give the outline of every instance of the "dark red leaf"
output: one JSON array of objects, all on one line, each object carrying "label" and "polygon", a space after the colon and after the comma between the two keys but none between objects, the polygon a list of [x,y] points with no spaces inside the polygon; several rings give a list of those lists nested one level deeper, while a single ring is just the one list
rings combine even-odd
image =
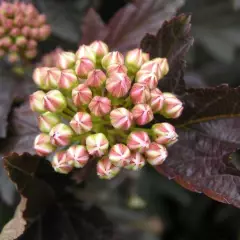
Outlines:
[{"label": "dark red leaf", "polygon": [[[125,52],[133,48],[139,47],[141,40],[146,33],[150,33],[155,34],[163,22],[173,16],[178,8],[182,5],[183,2],[179,0],[175,0],[170,2],[166,0],[162,1],[158,1],[150,0],[146,1],[140,0],[136,0],[132,3],[128,3],[115,14],[109,22],[107,26],[105,26],[99,21],[99,17],[97,17],[93,10],[89,11],[85,18],[85,22],[87,21],[90,23],[84,27],[83,35],[84,43],[88,44],[93,40],[97,40],[100,36],[100,38],[108,43],[111,49],[116,49],[122,52]],[[99,31],[103,30],[103,35],[99,35]],[[103,39],[104,34],[107,36]],[[107,31],[109,33],[106,35]]]},{"label": "dark red leaf", "polygon": [[151,35],[147,34],[143,39],[141,43],[141,47],[144,51],[149,52],[152,58],[159,57],[167,57],[170,69],[169,73],[159,82],[159,87],[162,91],[166,91],[173,92],[177,94],[183,94],[185,89],[185,85],[183,77],[183,73],[185,66],[185,57],[190,47],[193,43],[193,39],[190,33],[191,27],[190,20],[191,22],[191,16],[189,15],[182,14],[174,18],[169,21],[165,21],[162,27],[158,32],[156,36]]},{"label": "dark red leaf", "polygon": [[112,239],[113,235],[113,226],[106,218],[103,212],[96,207],[91,206],[85,207],[83,203],[77,200],[67,192],[72,185],[69,176],[56,173],[46,159],[28,154],[19,155],[15,153],[5,158],[5,167],[11,179],[16,185],[18,190],[22,196],[22,200],[13,219],[7,224],[0,235],[0,239],[4,239],[13,240],[17,239],[26,240],[50,240],[54,239],[69,240],[85,240]]}]

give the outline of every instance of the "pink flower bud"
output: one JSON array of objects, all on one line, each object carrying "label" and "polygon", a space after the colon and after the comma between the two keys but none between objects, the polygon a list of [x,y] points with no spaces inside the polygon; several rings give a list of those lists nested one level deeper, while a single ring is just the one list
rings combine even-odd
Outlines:
[{"label": "pink flower bud", "polygon": [[69,163],[72,163],[73,166],[77,168],[81,168],[85,166],[89,159],[89,155],[85,147],[86,146],[80,145],[72,145],[67,151],[67,158]]},{"label": "pink flower bud", "polygon": [[135,131],[131,133],[130,134],[127,139],[127,146],[128,146],[130,150],[137,151],[141,153],[145,152],[149,147],[150,143],[150,139],[147,133],[143,131]]},{"label": "pink flower bud", "polygon": [[168,73],[169,71],[169,67],[168,62],[166,58],[156,58],[151,60],[154,62],[156,62],[160,65],[161,73],[162,77],[160,77],[160,79]]},{"label": "pink flower bud", "polygon": [[[1,26],[0,27],[0,37],[4,36],[5,32],[5,28]],[[11,34],[10,33],[10,35],[11,35]]]},{"label": "pink flower bud", "polygon": [[150,164],[154,166],[162,164],[164,162],[168,155],[167,149],[162,145],[155,142],[152,142],[149,147],[146,151],[145,154],[147,158],[147,160]]},{"label": "pink flower bud", "polygon": [[127,67],[130,71],[130,72],[134,73],[138,71],[144,62],[144,60],[143,53],[141,49],[140,49],[137,48],[127,52],[125,59],[125,63]]},{"label": "pink flower bud", "polygon": [[111,101],[107,98],[105,97],[95,96],[91,101],[88,107],[92,114],[94,114],[96,116],[103,116],[107,114],[111,111]]},{"label": "pink flower bud", "polygon": [[127,166],[124,167],[127,168],[127,169],[136,171],[141,169],[145,164],[145,160],[141,153],[137,152],[133,152],[130,157],[130,161]]},{"label": "pink flower bud", "polygon": [[2,37],[4,38],[0,39],[0,45],[6,48],[9,48],[13,43],[11,39],[12,38],[5,36],[7,37]]},{"label": "pink flower bud", "polygon": [[73,67],[73,66],[75,63],[75,54],[71,52],[64,52],[66,51],[59,53],[58,57],[57,66],[62,69],[67,69]]},{"label": "pink flower bud", "polygon": [[38,67],[40,68],[35,68],[34,72],[33,73],[33,79],[36,85],[43,89],[49,89],[50,87],[50,86],[45,84],[45,81],[47,74],[49,68],[45,67]]},{"label": "pink flower bud", "polygon": [[61,71],[57,68],[49,68],[45,71],[47,71],[47,73],[44,80],[45,80],[44,83],[45,81],[45,86],[47,86],[47,89],[56,88],[58,87],[59,79],[60,81]]},{"label": "pink flower bud", "polygon": [[52,161],[52,165],[55,171],[59,173],[66,174],[70,173],[73,169],[73,167],[69,162],[68,160],[66,151],[58,151],[54,156]]},{"label": "pink flower bud", "polygon": [[119,52],[117,51],[113,51],[115,52],[110,52],[106,55],[103,58],[101,62],[103,68],[106,69],[111,65],[114,64],[118,64],[123,65],[124,63],[124,59],[123,55]]},{"label": "pink flower bud", "polygon": [[37,50],[35,49],[31,49],[26,51],[25,52],[25,56],[27,59],[31,59],[35,58],[37,54]]},{"label": "pink flower bud", "polygon": [[25,22],[24,24],[24,17],[22,15],[19,15],[15,16],[15,17],[13,22],[15,26],[20,28],[24,26]]},{"label": "pink flower bud", "polygon": [[99,133],[91,135],[86,138],[86,143],[87,151],[88,151],[90,155],[100,157],[104,155],[108,150],[109,144],[108,140],[105,135],[101,133]]},{"label": "pink flower bud", "polygon": [[98,178],[109,180],[116,176],[120,171],[120,168],[113,165],[109,159],[109,158],[106,157],[98,161],[97,166],[97,175],[100,177]]},{"label": "pink flower bud", "polygon": [[112,124],[114,128],[118,129],[127,130],[132,126],[133,122],[133,117],[132,113],[125,108],[118,108],[111,111],[110,116],[111,124]]},{"label": "pink flower bud", "polygon": [[5,28],[6,29],[10,30],[12,27],[13,29],[14,23],[12,19],[7,19],[7,18],[3,21],[3,25]]},{"label": "pink flower bud", "polygon": [[117,64],[113,64],[111,65],[107,68],[107,72],[108,76],[110,76],[115,73],[121,73],[126,75],[127,73],[127,69],[125,65]]},{"label": "pink flower bud", "polygon": [[45,93],[42,91],[37,91],[35,92],[31,95],[30,95],[29,99],[30,103],[30,107],[32,110],[32,111],[41,113],[46,111],[45,107],[44,106],[44,101]]},{"label": "pink flower bud", "polygon": [[164,102],[164,98],[163,94],[159,89],[155,88],[156,89],[151,90],[151,94],[150,105],[154,113],[160,112],[161,108],[162,109]]},{"label": "pink flower bud", "polygon": [[[37,42],[34,40],[30,39],[29,41],[28,39],[27,45],[28,49],[35,49],[37,46]],[[50,65],[49,67],[51,67]]]},{"label": "pink flower bud", "polygon": [[15,63],[20,60],[20,58],[18,54],[19,53],[14,52],[10,52],[8,55],[8,61],[11,63]]},{"label": "pink flower bud", "polygon": [[65,98],[63,94],[58,90],[51,90],[45,95],[44,100],[44,105],[45,109],[46,109],[51,112],[62,112],[64,108],[68,107],[67,106],[67,103]]},{"label": "pink flower bud", "polygon": [[131,89],[130,94],[131,99],[134,104],[145,103],[147,103],[150,99],[151,95],[150,94],[150,90],[146,84],[140,83],[134,83]]},{"label": "pink flower bud", "polygon": [[29,33],[30,37],[34,39],[38,39],[39,37],[39,29],[37,28],[31,28]]},{"label": "pink flower bud", "polygon": [[98,62],[100,62],[105,55],[108,54],[109,50],[107,44],[103,43],[105,42],[99,41],[95,41],[91,43],[90,46],[93,51],[95,54]]},{"label": "pink flower bud", "polygon": [[92,98],[92,93],[90,89],[84,84],[79,84],[77,87],[72,90],[72,98],[73,102],[76,107],[81,107],[83,105],[89,104]]},{"label": "pink flower bud", "polygon": [[24,37],[22,36],[18,36],[20,37],[17,37],[15,41],[16,41],[16,45],[19,46],[23,47],[24,46],[26,45],[27,41],[28,40]]},{"label": "pink flower bud", "polygon": [[25,37],[29,37],[31,34],[31,28],[28,26],[24,26],[21,31],[21,32]]},{"label": "pink flower bud", "polygon": [[125,74],[121,73],[113,73],[106,81],[106,88],[107,90],[112,96],[117,97],[122,97],[126,95],[130,89],[131,87],[131,81],[129,77]]},{"label": "pink flower bud", "polygon": [[58,146],[65,146],[69,145],[74,134],[72,130],[68,125],[61,123],[59,123],[51,129],[50,133],[51,141],[52,144]]},{"label": "pink flower bud", "polygon": [[55,151],[56,147],[51,144],[50,140],[50,136],[48,134],[42,133],[38,135],[37,135],[34,142],[34,148],[37,154],[37,155],[42,156],[46,156],[50,154],[54,151]]},{"label": "pink flower bud", "polygon": [[107,77],[106,76],[104,72],[98,69],[96,69],[90,72],[89,73],[86,81],[85,84],[90,87],[99,87],[105,82]]},{"label": "pink flower bud", "polygon": [[162,79],[168,72],[169,69],[167,59],[165,58],[157,58],[150,61],[149,61],[142,65],[141,70],[146,70],[152,72],[156,75],[158,79]]},{"label": "pink flower bud", "polygon": [[153,113],[149,105],[145,104],[136,104],[132,110],[133,117],[135,121],[138,125],[144,125],[152,121],[153,119]]},{"label": "pink flower bud", "polygon": [[46,16],[44,14],[40,14],[37,19],[38,24],[39,26],[44,24],[46,21]]},{"label": "pink flower bud", "polygon": [[88,75],[93,69],[94,71],[95,65],[90,59],[86,58],[79,58],[81,59],[77,60],[75,67],[75,71],[78,76],[78,77],[83,78],[87,78]]},{"label": "pink flower bud", "polygon": [[130,160],[131,153],[129,149],[126,145],[122,144],[115,144],[110,150],[109,154],[108,155],[110,160],[115,166],[119,167],[123,167],[129,164]]},{"label": "pink flower bud", "polygon": [[[21,34],[21,30],[18,28],[14,28],[10,30],[9,35],[13,37],[17,37],[18,36]],[[1,35],[1,30],[0,31],[0,37]],[[0,28],[1,29],[1,26]]]},{"label": "pink flower bud", "polygon": [[58,84],[59,89],[67,91],[72,91],[72,89],[76,87],[79,83],[78,79],[75,73],[72,69],[65,69],[67,70],[62,70],[61,73]]},{"label": "pink flower bud", "polygon": [[54,113],[49,112],[45,112],[45,113],[39,116],[38,119],[38,123],[40,131],[45,133],[49,133],[54,126],[61,122],[61,120],[58,115],[57,115]]},{"label": "pink flower bud", "polygon": [[76,113],[71,121],[70,120],[70,125],[75,132],[75,133],[79,135],[85,133],[85,132],[89,132],[92,128],[92,122],[90,114],[89,114],[85,112],[80,112]]},{"label": "pink flower bud", "polygon": [[150,60],[150,56],[149,53],[144,53],[143,51],[142,55],[144,60],[144,63]]},{"label": "pink flower bud", "polygon": [[159,124],[154,124],[152,127],[153,132],[155,136],[155,140],[157,143],[169,146],[173,144],[178,141],[178,136],[175,130],[174,126],[168,123],[157,123]]},{"label": "pink flower bud", "polygon": [[140,83],[145,84],[150,88],[148,89],[153,89],[157,87],[158,83],[158,80],[155,74],[154,73],[143,70],[141,70],[137,72],[136,77],[136,82]]},{"label": "pink flower bud", "polygon": [[76,59],[86,58],[90,60],[94,63],[96,62],[96,55],[92,48],[90,46],[82,45],[81,45],[77,51],[76,54]]},{"label": "pink flower bud", "polygon": [[181,114],[183,110],[183,105],[181,101],[173,94],[169,93],[163,93],[164,99],[164,104],[162,109],[160,113],[166,118],[175,118],[173,119],[180,117]]}]

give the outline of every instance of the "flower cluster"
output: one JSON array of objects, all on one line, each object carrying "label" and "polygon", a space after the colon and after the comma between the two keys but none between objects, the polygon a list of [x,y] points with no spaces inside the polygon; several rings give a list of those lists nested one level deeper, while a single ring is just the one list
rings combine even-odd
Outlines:
[{"label": "flower cluster", "polygon": [[131,50],[124,57],[119,51],[109,52],[107,45],[100,41],[94,41],[90,46],[81,45],[76,53],[68,52],[61,52],[57,59],[56,67],[40,67],[35,69],[33,76],[35,82],[41,90],[34,93],[30,96],[30,105],[32,110],[40,113],[39,120],[39,129],[43,132],[36,137],[34,147],[38,155],[45,156],[54,153],[52,164],[56,172],[67,174],[74,168],[80,168],[86,165],[90,158],[97,158],[97,175],[103,179],[112,179],[122,168],[137,170],[143,167],[146,161],[152,165],[158,165],[164,162],[168,154],[166,147],[176,142],[178,137],[173,126],[167,122],[154,124],[150,130],[144,126],[153,120],[155,114],[160,114],[167,118],[176,118],[180,116],[183,109],[182,102],[174,95],[170,93],[162,93],[157,87],[159,82],[168,72],[168,64],[166,59],[160,58],[149,60],[149,55],[138,49]]},{"label": "flower cluster", "polygon": [[17,1],[13,3],[4,1],[0,2],[0,57],[7,56],[9,61],[13,63],[17,61],[21,58],[30,59],[34,58],[37,54],[37,49],[38,41],[45,40],[49,36],[51,31],[50,26],[46,23],[46,19],[45,15],[39,13],[33,4],[29,3],[19,2]]}]

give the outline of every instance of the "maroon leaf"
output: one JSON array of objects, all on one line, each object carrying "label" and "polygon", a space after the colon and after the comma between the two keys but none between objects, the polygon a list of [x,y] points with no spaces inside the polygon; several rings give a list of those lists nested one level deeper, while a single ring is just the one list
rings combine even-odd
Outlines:
[{"label": "maroon leaf", "polygon": [[166,91],[173,92],[177,94],[183,94],[185,88],[185,84],[183,78],[183,73],[185,66],[185,57],[190,47],[193,43],[193,39],[190,33],[191,27],[190,20],[191,22],[191,16],[182,14],[174,18],[169,21],[165,21],[162,27],[158,32],[156,36],[148,34],[144,37],[141,43],[141,47],[144,51],[149,52],[152,58],[159,57],[167,57],[170,68],[169,72],[159,83],[159,87],[162,91]]},{"label": "maroon leaf", "polygon": [[[121,9],[116,13],[105,27],[93,11],[94,10],[89,11],[85,18],[85,22],[87,21],[90,23],[84,28],[83,35],[84,43],[90,43],[89,38],[92,42],[92,40],[97,40],[100,36],[100,38],[108,43],[111,49],[116,49],[120,51],[125,52],[133,48],[139,47],[140,41],[144,35],[148,32],[149,33],[155,34],[163,22],[168,19],[175,14],[176,10],[182,5],[183,1],[179,0],[173,0],[169,1],[165,0],[161,1],[157,1],[151,0],[147,1],[139,0],[135,0],[134,3],[128,3]],[[100,31],[103,30],[104,34],[102,35],[98,36]],[[104,35],[107,37],[103,38]],[[106,35],[107,31],[109,33]]]},{"label": "maroon leaf", "polygon": [[22,200],[13,219],[7,224],[0,235],[0,239],[4,239],[13,240],[17,239],[28,240],[46,240],[59,239],[66,240],[70,239],[77,240],[85,240],[112,239],[113,235],[113,231],[112,224],[106,218],[102,211],[95,207],[88,206],[86,209],[83,203],[72,197],[67,191],[72,185],[69,176],[55,173],[49,162],[43,158],[27,154],[19,155],[15,153],[5,158],[5,166],[10,178],[16,185],[18,190],[22,197]]},{"label": "maroon leaf", "polygon": [[8,115],[10,111],[14,97],[14,90],[16,82],[15,80],[16,76],[14,76],[5,66],[0,68],[0,114],[1,118],[0,123],[0,138],[2,138],[6,137],[7,131],[7,123]]},{"label": "maroon leaf", "polygon": [[240,182],[240,171],[232,165],[230,155],[240,147],[240,135],[238,134],[240,131],[240,118],[228,119],[223,119],[206,122],[199,124],[192,125],[190,130],[178,129],[179,138],[180,140],[176,144],[169,148],[169,156],[164,164],[157,168],[160,172],[177,182],[184,187],[192,191],[201,192],[218,201],[231,204],[237,207],[240,207],[240,192],[239,188]]}]

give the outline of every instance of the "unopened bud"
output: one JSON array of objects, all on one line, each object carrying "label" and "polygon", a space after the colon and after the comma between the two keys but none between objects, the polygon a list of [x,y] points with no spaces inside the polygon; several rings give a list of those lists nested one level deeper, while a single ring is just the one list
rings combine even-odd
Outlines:
[{"label": "unopened bud", "polygon": [[151,89],[151,94],[150,105],[154,113],[160,112],[160,111],[163,107],[164,101],[164,97],[162,92],[157,88],[156,88],[152,90]]},{"label": "unopened bud", "polygon": [[124,57],[120,52],[116,51],[113,52],[109,52],[107,55],[106,54],[103,58],[101,62],[103,68],[106,69],[111,65],[114,64],[118,64],[123,65],[124,63]]},{"label": "unopened bud", "polygon": [[130,161],[127,166],[124,167],[127,168],[127,169],[136,171],[141,169],[145,164],[145,160],[142,154],[138,152],[133,152],[130,157]]},{"label": "unopened bud", "polygon": [[150,99],[151,95],[150,94],[150,90],[146,84],[140,83],[134,83],[131,89],[130,94],[131,99],[134,104],[147,103]]},{"label": "unopened bud", "polygon": [[65,146],[69,145],[74,134],[72,130],[68,125],[61,123],[58,124],[52,128],[51,132],[50,130],[51,143],[56,146]]},{"label": "unopened bud", "polygon": [[7,37],[2,37],[4,38],[0,39],[0,44],[2,47],[9,48],[13,43],[11,39],[12,38],[5,36]]},{"label": "unopened bud", "polygon": [[79,83],[78,79],[75,73],[72,69],[65,69],[67,70],[62,70],[61,73],[58,84],[59,89],[66,91],[72,91],[72,89],[76,87]]},{"label": "unopened bud", "polygon": [[110,150],[108,155],[110,160],[115,166],[120,167],[124,167],[129,164],[130,160],[131,153],[129,149],[126,145],[122,144],[115,144]]},{"label": "unopened bud", "polygon": [[31,34],[31,28],[28,26],[24,26],[21,31],[21,32],[25,37],[29,37]]},{"label": "unopened bud", "polygon": [[125,108],[118,108],[111,111],[110,116],[111,124],[112,124],[114,128],[118,129],[127,130],[132,126],[133,122],[133,117],[132,113]]},{"label": "unopened bud", "polygon": [[56,147],[51,144],[50,140],[50,136],[48,134],[42,133],[38,135],[37,135],[34,142],[34,148],[37,154],[37,155],[42,156],[46,156],[50,154],[54,151],[55,151]]},{"label": "unopened bud", "polygon": [[117,64],[113,64],[111,65],[107,68],[107,72],[108,76],[110,76],[115,73],[121,73],[126,75],[127,73],[127,67],[125,65]]},{"label": "unopened bud", "polygon": [[58,115],[54,114],[56,113],[49,112],[45,112],[45,113],[39,116],[38,120],[38,124],[40,131],[45,133],[49,133],[54,126],[61,122],[61,120]]},{"label": "unopened bud", "polygon": [[46,109],[51,112],[62,112],[64,108],[68,107],[67,106],[67,103],[65,98],[63,94],[58,90],[51,90],[45,95],[44,100],[44,105],[45,109]]},{"label": "unopened bud", "polygon": [[77,60],[75,67],[75,71],[78,77],[85,79],[92,70],[94,70],[95,66],[95,65],[90,59],[86,58],[79,58],[81,59]]},{"label": "unopened bud", "polygon": [[55,171],[59,173],[66,174],[70,173],[73,169],[73,167],[69,162],[68,160],[66,151],[60,151],[56,153],[53,158],[52,165]]},{"label": "unopened bud", "polygon": [[178,138],[178,136],[175,130],[174,126],[168,123],[158,123],[153,125],[152,128],[154,135],[155,140],[157,143],[169,146],[177,142]]},{"label": "unopened bud", "polygon": [[146,151],[149,147],[150,143],[150,139],[147,133],[143,131],[135,131],[131,133],[130,134],[127,139],[127,146],[128,146],[130,150],[136,151],[142,153]]},{"label": "unopened bud", "polygon": [[132,110],[133,117],[135,121],[138,125],[144,125],[152,121],[153,119],[153,114],[152,110],[149,105],[145,104],[136,104]]},{"label": "unopened bud", "polygon": [[86,146],[80,145],[72,145],[67,151],[67,158],[69,163],[72,163],[73,166],[77,168],[81,168],[85,166],[89,159],[89,155],[85,147]]},{"label": "unopened bud", "polygon": [[9,54],[8,52],[8,61],[11,63],[15,63],[19,61],[20,59],[20,55],[19,57],[18,53],[14,52],[10,52]]},{"label": "unopened bud", "polygon": [[90,44],[91,49],[92,49],[96,56],[97,63],[100,63],[103,57],[107,54],[108,54],[109,50],[107,44],[103,43],[105,42],[99,41],[95,41]]},{"label": "unopened bud", "polygon": [[31,95],[30,95],[29,99],[30,103],[30,107],[32,110],[32,111],[41,113],[46,111],[45,107],[44,106],[44,101],[45,93],[42,91],[37,91],[35,92]]},{"label": "unopened bud", "polygon": [[156,75],[154,73],[143,70],[141,70],[137,72],[136,77],[136,82],[140,83],[145,84],[150,88],[148,89],[153,89],[157,87],[158,83],[158,79]]},{"label": "unopened bud", "polygon": [[71,52],[64,52],[66,51],[59,53],[58,57],[57,66],[61,68],[62,69],[67,69],[73,67],[73,66],[75,63],[75,54]]},{"label": "unopened bud", "polygon": [[107,151],[109,146],[109,144],[108,140],[105,135],[101,133],[99,133],[91,135],[86,138],[86,146],[88,151],[90,155],[100,157],[104,155]]},{"label": "unopened bud", "polygon": [[27,41],[27,40],[24,36],[20,36],[16,38],[15,42],[17,46],[21,46],[21,47],[25,45],[26,45]]},{"label": "unopened bud", "polygon": [[48,87],[50,86],[46,86],[45,81],[47,73],[47,72],[49,68],[45,67],[38,67],[40,68],[35,68],[34,72],[33,73],[33,79],[36,85],[43,89],[49,89]]},{"label": "unopened bud", "polygon": [[96,55],[92,48],[90,46],[82,45],[81,45],[77,51],[76,54],[76,59],[86,58],[90,60],[94,63],[96,62]]},{"label": "unopened bud", "polygon": [[25,50],[25,54],[24,52],[26,58],[31,59],[35,58],[37,55],[37,50],[35,49],[30,49],[26,51]]},{"label": "unopened bud", "polygon": [[92,128],[92,122],[90,114],[89,114],[85,112],[80,112],[76,113],[71,121],[70,120],[70,125],[75,132],[75,133],[79,135],[85,133],[85,132],[89,132]]},{"label": "unopened bud", "polygon": [[96,69],[90,72],[89,73],[86,81],[85,84],[90,87],[99,87],[105,82],[107,77],[106,76],[104,72],[99,69]]},{"label": "unopened bud", "polygon": [[150,60],[150,54],[148,53],[144,53],[143,51],[142,56],[143,54],[144,63]]},{"label": "unopened bud", "polygon": [[98,161],[97,166],[97,176],[98,174],[99,178],[109,180],[116,176],[120,171],[120,168],[115,166],[114,163],[113,165],[109,159],[110,158],[105,157],[104,158]]},{"label": "unopened bud", "polygon": [[76,107],[81,107],[83,105],[89,104],[92,98],[92,93],[89,87],[88,87],[84,84],[79,84],[77,87],[72,90],[72,98],[73,102]]},{"label": "unopened bud", "polygon": [[107,114],[111,111],[111,101],[107,98],[105,97],[95,96],[91,101],[88,106],[92,114],[94,114],[96,116],[103,116]]},{"label": "unopened bud", "polygon": [[152,142],[149,147],[146,151],[145,154],[147,158],[147,160],[150,164],[154,166],[162,164],[164,162],[168,155],[167,149],[162,145],[155,142]]},{"label": "unopened bud", "polygon": [[169,71],[169,67],[168,62],[166,58],[156,58],[151,60],[154,62],[155,62],[159,63],[161,71],[161,74],[163,78]]},{"label": "unopened bud", "polygon": [[144,60],[143,53],[141,49],[135,48],[137,49],[130,50],[132,51],[127,52],[125,59],[125,64],[131,73],[136,73],[140,68],[144,62]]},{"label": "unopened bud", "polygon": [[117,97],[122,97],[126,95],[130,89],[131,87],[131,81],[129,77],[125,74],[121,73],[113,73],[106,81],[106,88],[107,90],[112,96]]},{"label": "unopened bud", "polygon": [[[16,37],[20,35],[21,34],[21,30],[18,28],[14,28],[10,30],[9,35],[13,37]],[[0,37],[1,35],[1,29],[0,31]]]},{"label": "unopened bud", "polygon": [[162,109],[160,113],[166,118],[172,118],[174,119],[180,117],[181,114],[183,110],[183,105],[181,101],[173,94],[169,93],[163,93],[164,99],[164,104]]}]

